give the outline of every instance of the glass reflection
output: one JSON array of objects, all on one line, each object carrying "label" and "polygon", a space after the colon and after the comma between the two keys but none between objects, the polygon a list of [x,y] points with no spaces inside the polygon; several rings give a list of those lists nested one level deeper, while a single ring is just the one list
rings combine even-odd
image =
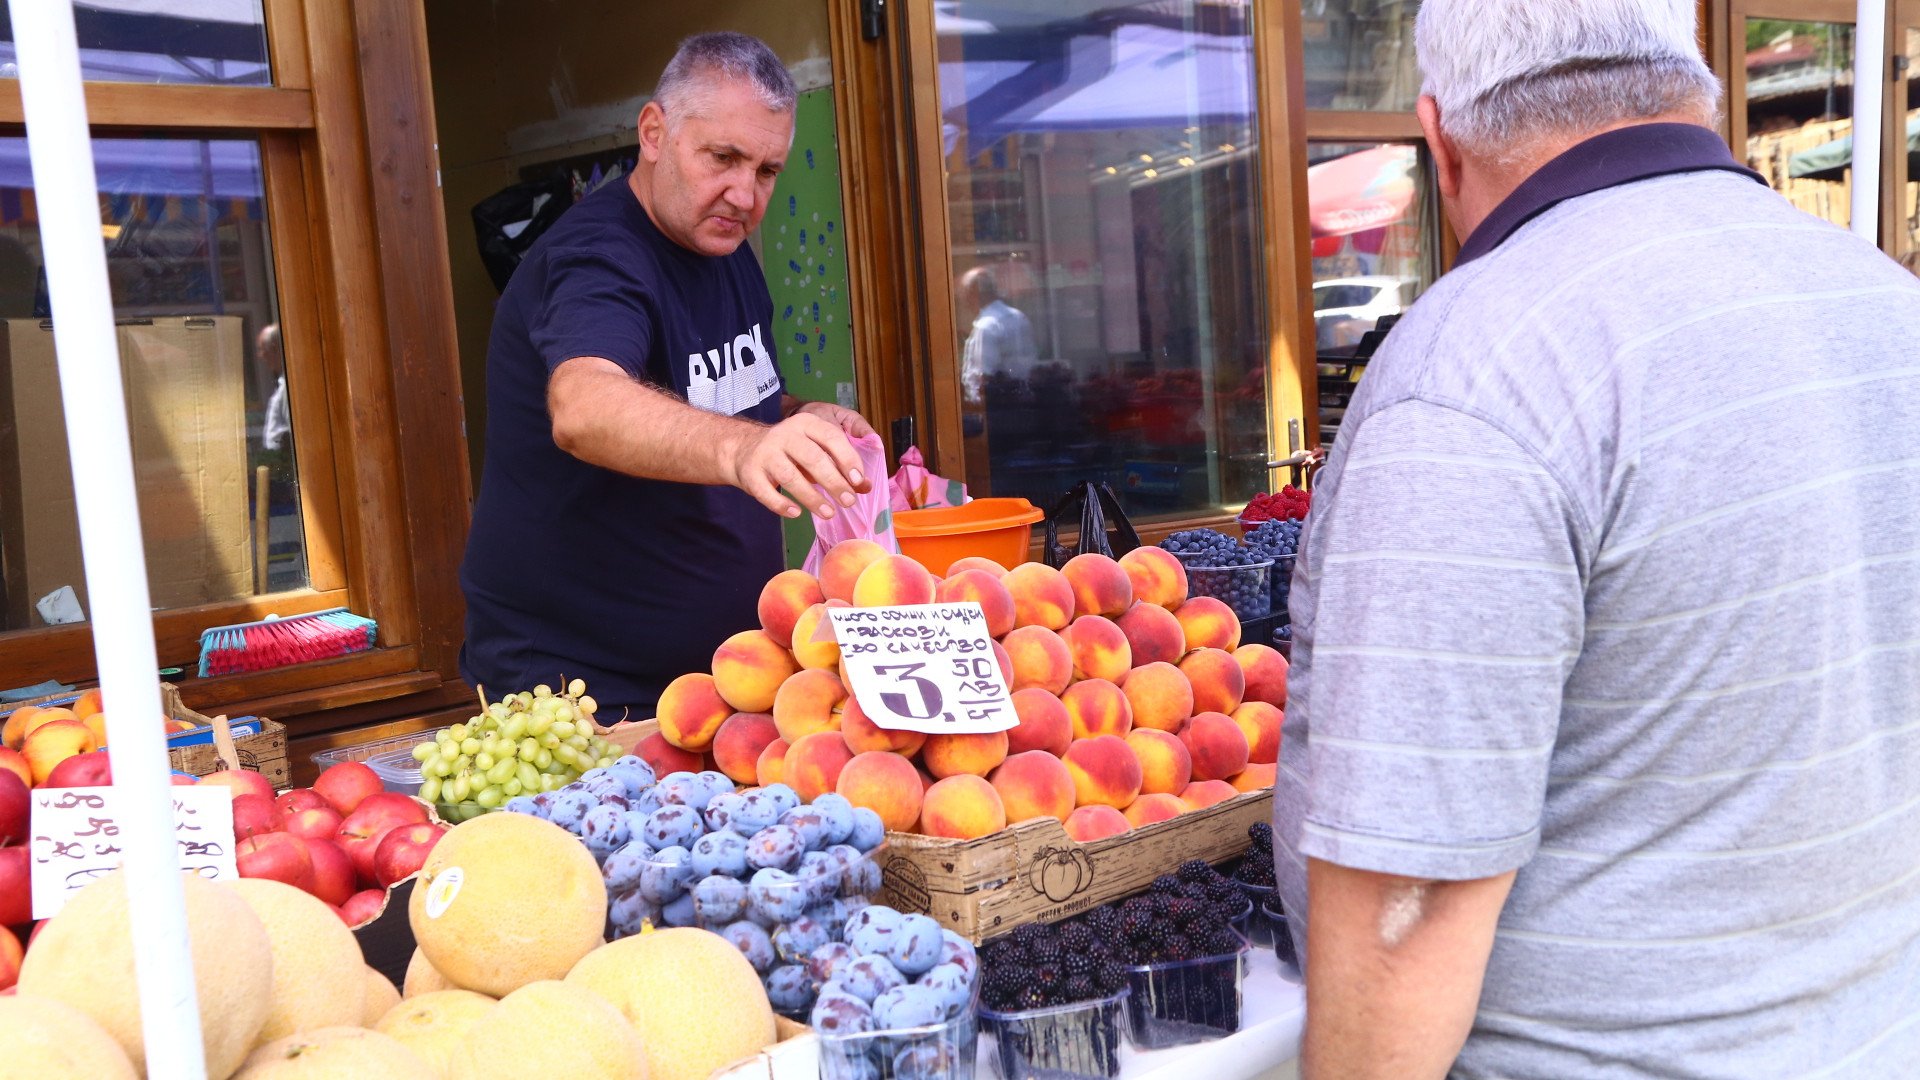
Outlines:
[{"label": "glass reflection", "polygon": [[1848,24],[1770,19],[1747,19],[1745,40],[1747,163],[1800,209],[1844,228],[1850,224],[1852,132],[1853,27]]},{"label": "glass reflection", "polygon": [[1412,110],[1421,86],[1414,48],[1414,30],[1419,0],[1301,0],[1306,92],[1308,109],[1399,112]]},{"label": "glass reflection", "polygon": [[[181,83],[263,87],[271,83],[262,0],[74,0],[73,6],[83,77],[89,80],[144,83]],[[8,4],[24,0],[0,0],[0,77],[17,77],[17,56]]]}]

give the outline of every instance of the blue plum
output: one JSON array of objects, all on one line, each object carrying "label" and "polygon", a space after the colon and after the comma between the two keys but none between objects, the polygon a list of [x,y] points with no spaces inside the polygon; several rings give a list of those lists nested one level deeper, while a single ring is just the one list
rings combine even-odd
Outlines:
[{"label": "blue plum", "polygon": [[736,946],[756,971],[764,975],[773,967],[777,960],[777,955],[767,932],[764,928],[752,922],[743,920],[730,924],[720,931],[720,935]]}]

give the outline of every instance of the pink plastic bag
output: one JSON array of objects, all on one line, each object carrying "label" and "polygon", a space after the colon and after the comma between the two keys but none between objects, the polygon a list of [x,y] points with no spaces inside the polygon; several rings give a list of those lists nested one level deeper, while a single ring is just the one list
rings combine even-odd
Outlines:
[{"label": "pink plastic bag", "polygon": [[921,453],[915,445],[901,455],[900,466],[890,479],[891,507],[894,511],[960,506],[970,501],[965,484],[940,477],[927,470]]},{"label": "pink plastic bag", "polygon": [[898,553],[900,549],[892,524],[891,487],[878,481],[885,473],[885,448],[878,434],[849,440],[858,455],[861,474],[873,482],[872,491],[856,494],[855,504],[849,508],[838,508],[831,520],[813,516],[815,540],[802,567],[809,573],[817,574],[826,552],[840,542],[851,539],[873,540],[890,553]]}]

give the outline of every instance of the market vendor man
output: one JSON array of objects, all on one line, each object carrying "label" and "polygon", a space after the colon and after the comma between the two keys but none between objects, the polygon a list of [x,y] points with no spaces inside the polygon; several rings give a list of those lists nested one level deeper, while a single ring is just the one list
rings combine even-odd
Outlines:
[{"label": "market vendor man", "polygon": [[872,431],[852,410],[787,397],[775,354],[773,306],[761,268],[745,241],[762,219],[792,142],[797,88],[767,45],[743,34],[713,33],[687,39],[667,66],[639,118],[637,164],[625,183],[604,185],[569,209],[518,265],[500,301],[489,346],[487,452],[461,578],[468,609],[462,674],[496,694],[583,677],[605,720],[648,717],[661,690],[674,676],[708,668],[714,648],[729,635],[755,625],[759,588],[784,567],[780,516],[830,515],[877,479],[862,475],[849,439]]}]

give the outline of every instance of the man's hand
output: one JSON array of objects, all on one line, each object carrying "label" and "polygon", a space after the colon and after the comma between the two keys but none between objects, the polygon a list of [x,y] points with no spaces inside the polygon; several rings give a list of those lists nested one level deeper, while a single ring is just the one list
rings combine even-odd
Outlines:
[{"label": "man's hand", "polygon": [[1471,1029],[1498,919],[1514,880],[1514,873],[1477,881],[1423,881],[1346,868],[1316,859],[1309,862],[1306,1028],[1302,1077],[1306,1080],[1437,1080],[1446,1075]]},{"label": "man's hand", "polygon": [[[731,445],[731,473],[728,482],[740,488],[774,512],[790,518],[798,517],[803,509],[781,493],[783,489],[821,519],[834,517],[834,501],[843,507],[853,506],[856,492],[870,491],[870,481],[859,470],[858,458],[843,428],[809,409],[801,409],[773,427],[757,427],[741,433]],[[825,406],[858,420],[858,415],[834,406]],[[823,498],[816,484],[828,494]]]},{"label": "man's hand", "polygon": [[874,429],[859,413],[831,403],[802,401],[789,395],[783,399],[783,415],[789,417],[802,413],[815,415],[832,423],[846,433],[848,438],[853,439],[875,434]]}]

